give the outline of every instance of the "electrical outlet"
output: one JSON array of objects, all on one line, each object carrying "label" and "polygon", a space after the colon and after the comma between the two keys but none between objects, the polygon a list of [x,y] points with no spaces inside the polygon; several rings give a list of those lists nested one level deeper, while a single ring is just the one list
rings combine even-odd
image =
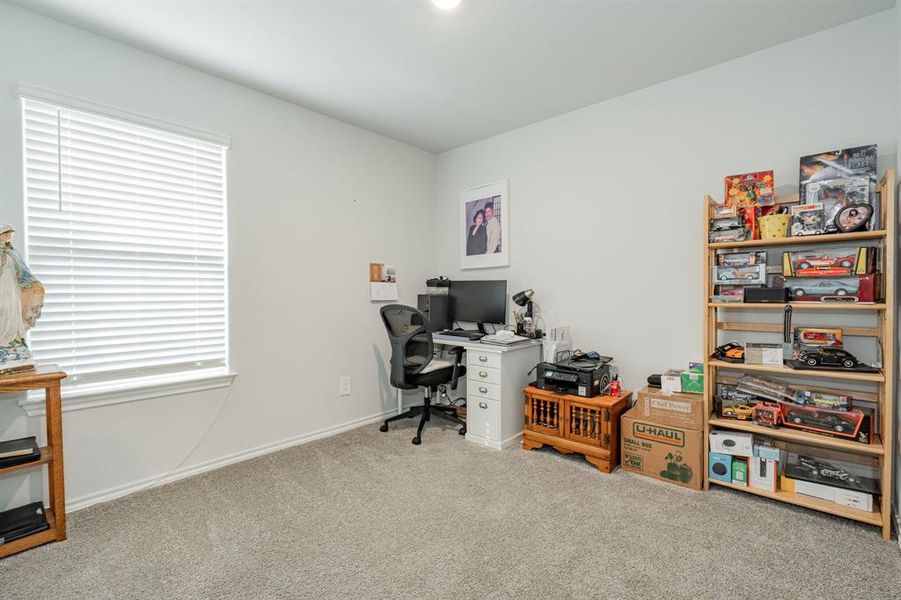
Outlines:
[{"label": "electrical outlet", "polygon": [[339,392],[338,392],[340,396],[347,396],[351,394],[351,376],[344,376],[339,379]]}]

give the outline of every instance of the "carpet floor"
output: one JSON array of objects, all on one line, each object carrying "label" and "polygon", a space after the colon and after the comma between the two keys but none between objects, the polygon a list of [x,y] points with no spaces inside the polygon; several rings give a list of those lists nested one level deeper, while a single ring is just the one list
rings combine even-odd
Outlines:
[{"label": "carpet floor", "polygon": [[334,598],[901,598],[901,555],[896,544],[883,542],[876,528],[722,489],[695,492],[620,471],[606,476],[575,456],[562,456],[549,449],[492,451],[466,442],[436,418],[425,431],[422,446],[411,446],[413,420],[382,434],[376,424],[262,457],[73,513],[67,542],[48,545],[0,561],[0,596],[5,600],[47,598],[219,598],[235,599]]}]

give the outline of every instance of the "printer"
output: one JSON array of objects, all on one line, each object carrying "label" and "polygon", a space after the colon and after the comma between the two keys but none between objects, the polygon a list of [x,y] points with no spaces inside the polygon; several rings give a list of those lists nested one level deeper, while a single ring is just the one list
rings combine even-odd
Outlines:
[{"label": "printer", "polygon": [[612,357],[601,356],[595,359],[582,356],[565,359],[556,363],[542,362],[537,365],[537,372],[536,387],[546,390],[574,395],[587,398],[595,397],[605,391],[613,377],[617,375],[617,368],[610,364]]}]

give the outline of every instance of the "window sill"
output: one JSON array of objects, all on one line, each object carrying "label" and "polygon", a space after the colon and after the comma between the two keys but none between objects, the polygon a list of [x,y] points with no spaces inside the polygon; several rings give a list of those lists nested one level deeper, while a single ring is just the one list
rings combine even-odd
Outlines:
[{"label": "window sill", "polygon": [[[139,401],[180,394],[197,392],[229,387],[238,373],[231,371],[217,369],[213,370],[108,383],[86,385],[62,391],[62,412],[94,408],[123,403]],[[28,416],[41,416],[45,414],[45,402],[43,397],[26,397],[18,402]]]}]

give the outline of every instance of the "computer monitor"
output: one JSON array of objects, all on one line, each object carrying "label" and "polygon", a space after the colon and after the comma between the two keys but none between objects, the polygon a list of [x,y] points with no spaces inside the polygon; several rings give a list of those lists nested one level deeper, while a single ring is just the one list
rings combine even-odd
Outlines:
[{"label": "computer monitor", "polygon": [[449,286],[449,312],[452,321],[477,323],[480,331],[484,331],[483,323],[489,323],[502,324],[506,323],[507,280],[460,281],[452,280]]}]

